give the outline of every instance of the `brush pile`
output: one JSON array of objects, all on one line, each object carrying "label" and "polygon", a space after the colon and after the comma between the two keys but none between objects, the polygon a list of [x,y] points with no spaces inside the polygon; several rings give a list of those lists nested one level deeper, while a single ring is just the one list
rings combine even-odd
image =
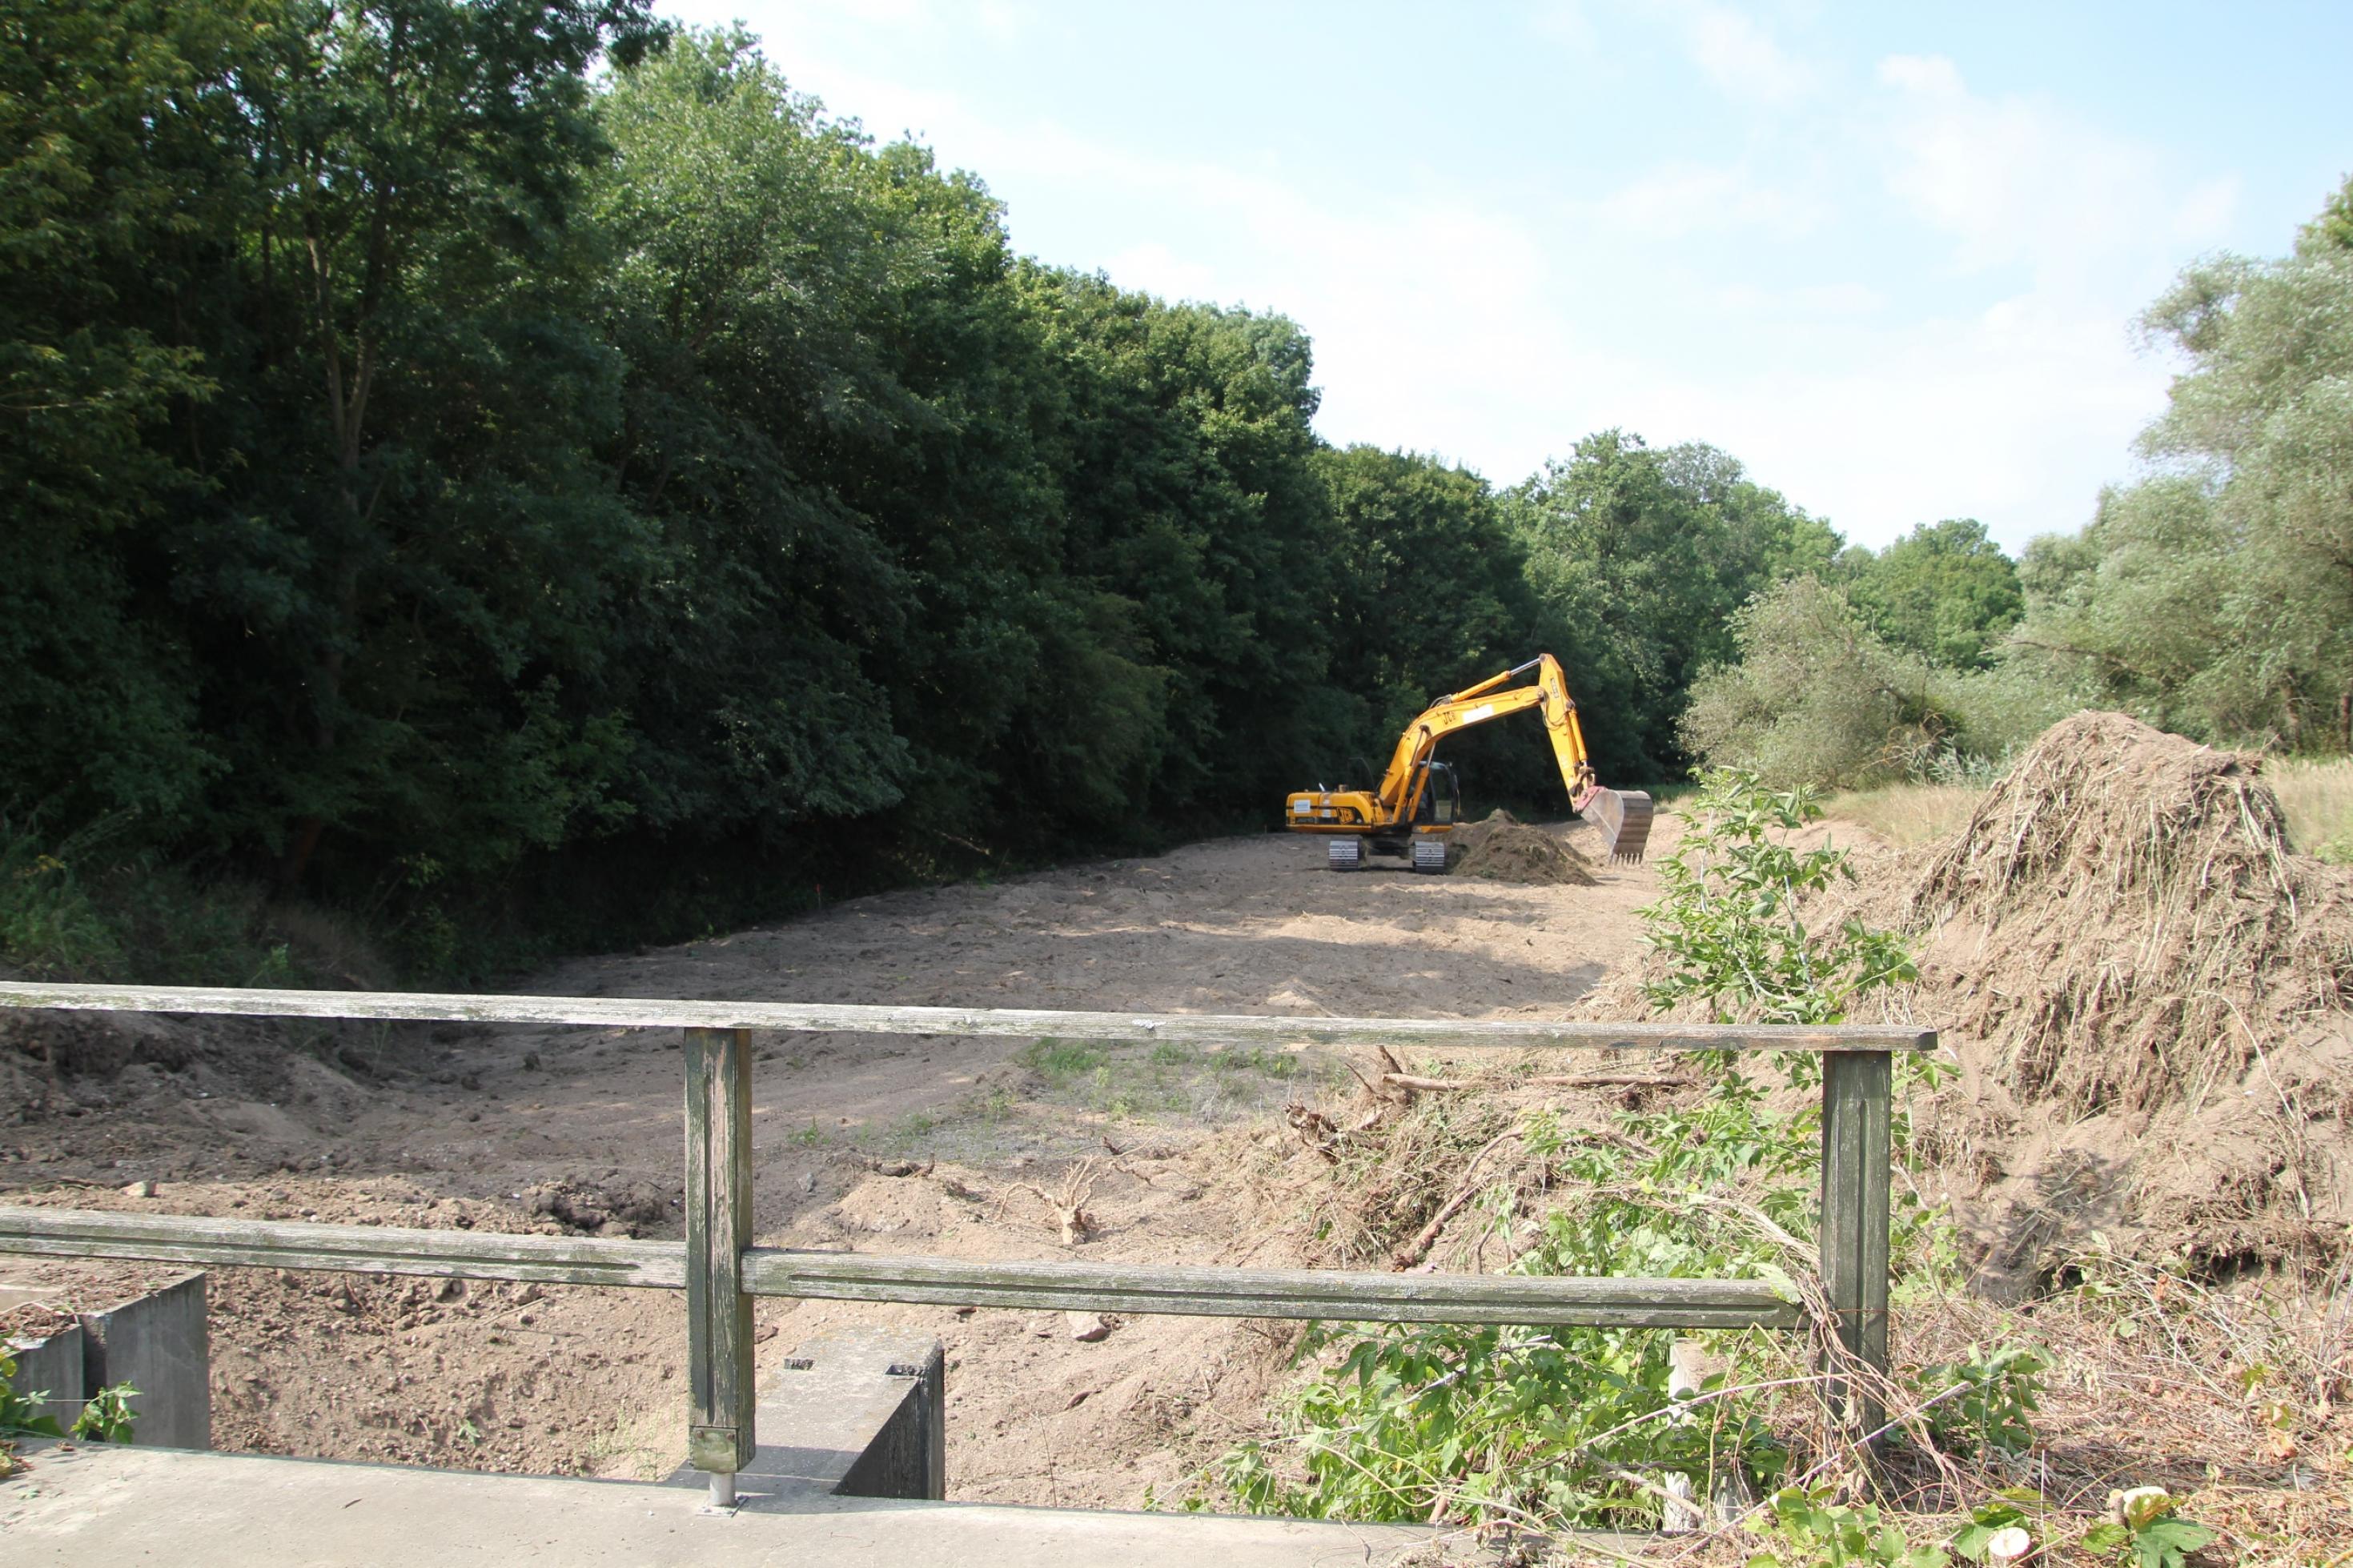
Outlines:
[{"label": "brush pile", "polygon": [[2248,1070],[2265,1046],[2321,1023],[2353,1002],[2353,905],[2342,873],[2291,853],[2280,808],[2251,756],[2209,749],[2115,713],[2084,713],[2055,726],[1985,798],[1960,833],[1936,853],[1911,893],[1905,924],[1935,935],[1931,956],[1955,1007],[1939,1024],[2001,1046],[1999,1076],[2016,1095],[2076,1115],[2199,1100]]},{"label": "brush pile", "polygon": [[2211,1271],[2333,1261],[2344,1253],[2353,1184],[2353,875],[2295,853],[2256,757],[2202,747],[2116,713],[2090,712],[2055,725],[1987,796],[1957,836],[1913,858],[1908,888],[1881,891],[1880,911],[1921,938],[1920,984],[1890,1009],[1936,1026],[1962,1060],[1963,1081],[1921,1121],[1961,1215],[1984,1244],[1987,1284],[2026,1290],[2095,1235],[2117,1251],[2185,1258]]}]

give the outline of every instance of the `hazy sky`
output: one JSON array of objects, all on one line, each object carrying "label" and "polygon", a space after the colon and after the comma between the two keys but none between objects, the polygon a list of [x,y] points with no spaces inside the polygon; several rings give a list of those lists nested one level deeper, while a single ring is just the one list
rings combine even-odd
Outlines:
[{"label": "hazy sky", "polygon": [[2101,484],[2132,475],[2131,437],[2161,405],[2171,363],[2134,341],[2132,321],[2187,260],[2216,248],[2277,255],[2353,166],[2353,5],[1717,5],[1704,0],[1505,5],[1026,4],[897,0],[820,6],[786,0],[662,0],[665,14],[697,23],[745,22],[796,85],[885,140],[910,132],[1005,200],[1016,246],[1050,263],[1101,269],[1124,287],[1288,313],[1314,336],[1324,437],[1432,451],[1512,484],[1593,429],[1621,425],[1657,444],[1707,439],[1858,542],[1879,544],[1921,521],[1973,514],[2008,545],[2086,521]]}]

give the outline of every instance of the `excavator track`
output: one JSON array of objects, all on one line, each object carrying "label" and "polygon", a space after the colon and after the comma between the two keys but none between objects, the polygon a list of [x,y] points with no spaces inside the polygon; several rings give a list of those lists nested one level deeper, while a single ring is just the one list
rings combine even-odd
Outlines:
[{"label": "excavator track", "polygon": [[1583,814],[1601,827],[1609,862],[1638,863],[1643,859],[1653,816],[1653,803],[1648,793],[1596,787],[1583,806]]}]

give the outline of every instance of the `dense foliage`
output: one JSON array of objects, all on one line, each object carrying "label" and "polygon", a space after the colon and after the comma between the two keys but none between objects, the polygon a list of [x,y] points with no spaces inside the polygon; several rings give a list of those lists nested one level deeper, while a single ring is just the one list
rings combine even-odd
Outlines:
[{"label": "dense foliage", "polygon": [[1852,601],[1881,637],[1893,645],[1952,668],[1986,668],[2003,636],[2023,613],[2018,569],[1975,519],[1955,519],[1919,527],[1877,553],[1851,549],[1841,560]]},{"label": "dense foliage", "polygon": [[[2348,248],[2339,201],[2282,263],[2211,262],[2151,315],[2192,362],[2149,446],[2172,466],[2014,564],[1968,519],[1862,552],[1715,449],[1604,431],[1509,489],[1423,456],[1321,443],[1308,340],[1282,316],[1161,300],[1020,258],[982,184],[825,114],[739,33],[671,33],[638,0],[0,0],[0,857],[32,869],[0,890],[10,961],[56,966],[142,948],[97,894],[170,873],[326,898],[397,931],[412,968],[481,967],[500,910],[550,945],[701,928],[862,885],[1270,820],[1284,790],[1368,778],[1403,721],[1437,695],[1547,648],[1565,659],[1605,779],[1672,779],[1701,756],[1824,784],[2000,753],[2021,724],[2089,695],[2202,734],[2339,741],[2353,717],[2353,582],[2343,567]],[[1559,804],[1548,751],[1506,724],[1451,742],[1476,803]],[[178,921],[229,969],[274,946]]]},{"label": "dense foliage", "polygon": [[1981,773],[2077,706],[2076,694],[2063,683],[2004,660],[1989,668],[1947,665],[1882,635],[1845,586],[1799,575],[1758,595],[1731,622],[1739,658],[1707,669],[1694,682],[1681,728],[1685,745],[1719,764],[1750,770],[1778,786],[1860,786],[1903,778],[1950,779]]},{"label": "dense foliage", "polygon": [[[828,116],[738,34],[666,34],[639,0],[0,0],[0,838],[35,874],[0,898],[16,963],[128,951],[89,901],[126,864],[186,866],[362,908],[397,926],[415,966],[478,965],[490,914],[526,907],[543,941],[593,941],[738,918],[846,886],[1270,819],[1285,789],[1362,773],[1430,698],[1549,647],[1568,660],[1606,774],[1631,782],[1681,771],[1674,718],[1695,670],[1731,653],[1725,617],[1776,577],[1832,560],[1839,539],[1706,447],[1656,451],[1612,432],[1513,492],[1425,457],[1321,444],[1307,339],[1283,317],[1164,301],[1020,258],[982,184]],[[1549,755],[1525,732],[1465,739],[1474,796],[1556,804]]]}]

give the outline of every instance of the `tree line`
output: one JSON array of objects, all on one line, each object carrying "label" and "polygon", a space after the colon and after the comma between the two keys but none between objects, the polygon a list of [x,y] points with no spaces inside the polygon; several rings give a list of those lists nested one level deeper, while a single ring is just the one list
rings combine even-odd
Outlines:
[{"label": "tree line", "polygon": [[1737,616],[1738,656],[1702,673],[1680,723],[1683,743],[1695,755],[1756,769],[1776,783],[1861,784],[1909,775],[1984,776],[2053,720],[2084,706],[2114,708],[2206,742],[2337,755],[2353,750],[2353,180],[2347,181],[2278,259],[2215,256],[2192,266],[2140,319],[2143,339],[2179,364],[2166,409],[2140,437],[2146,477],[2105,489],[2081,531],[2035,538],[2013,563],[1966,519],[1921,529],[1875,556],[1851,550],[1829,570],[1774,584]]},{"label": "tree line", "polygon": [[[690,921],[759,900],[1270,820],[1285,791],[1384,756],[1398,724],[1436,695],[1547,646],[1573,661],[1606,773],[1651,779],[1684,761],[1673,718],[1694,671],[1732,653],[1727,617],[1763,584],[1837,552],[1834,533],[1704,447],[1660,451],[1612,432],[1511,490],[1422,456],[1323,444],[1307,336],[1283,316],[1166,301],[1020,257],[982,184],[824,112],[739,32],[669,32],[636,0],[1,0],[0,132],[16,153],[0,177],[0,487],[8,566],[0,581],[0,806],[17,838],[111,844],[369,909],[433,914],[440,961],[465,945],[451,910],[490,895],[533,897],[549,919]],[[1541,745],[1492,744],[1491,798],[1556,793]]]},{"label": "tree line", "polygon": [[[1704,445],[1661,448],[1609,430],[1509,488],[1413,452],[1332,447],[1317,438],[1311,342],[1282,315],[1160,300],[1019,256],[984,184],[824,111],[740,32],[670,29],[637,0],[0,0],[0,855],[20,868],[160,861],[356,909],[398,931],[414,967],[464,970],[499,910],[558,946],[693,930],[858,887],[1271,822],[1286,789],[1360,775],[1430,698],[1546,647],[1567,661],[1605,779],[1674,778],[1713,745],[1684,716],[1711,671],[1736,670],[1778,584],[1834,584],[1844,613],[1940,668],[1987,669],[2025,598],[2103,606],[2105,543],[2009,561],[1964,521],[1872,554]],[[1478,797],[1537,802],[1558,793],[1541,744],[1489,731],[1460,742]],[[2124,608],[2072,610],[2062,658],[2116,668],[2090,628]],[[2210,534],[2244,526],[2216,489]],[[2158,526],[2102,517],[2103,541]]]}]

